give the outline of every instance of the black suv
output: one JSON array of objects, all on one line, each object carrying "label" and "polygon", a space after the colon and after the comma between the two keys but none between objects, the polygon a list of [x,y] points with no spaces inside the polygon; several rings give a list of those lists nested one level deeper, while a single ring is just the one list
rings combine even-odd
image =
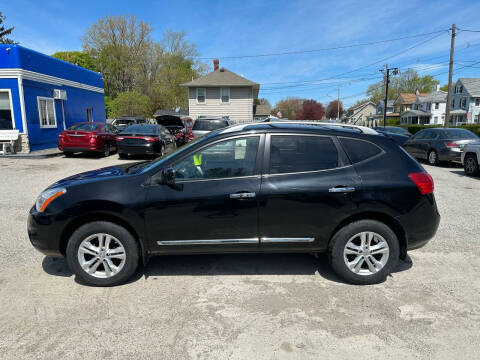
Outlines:
[{"label": "black suv", "polygon": [[398,259],[405,257],[408,250],[423,246],[435,235],[440,219],[434,198],[432,179],[415,160],[391,140],[370,129],[370,134],[358,129],[325,125],[291,124],[284,122],[232,126],[209,134],[158,160],[110,167],[80,174],[58,181],[43,192],[31,210],[28,222],[28,234],[33,245],[46,255],[66,258],[71,270],[87,283],[108,286],[126,281],[134,272],[140,262],[145,264],[151,255],[253,252],[327,252],[333,268],[343,279],[356,284],[380,283],[396,267]]}]

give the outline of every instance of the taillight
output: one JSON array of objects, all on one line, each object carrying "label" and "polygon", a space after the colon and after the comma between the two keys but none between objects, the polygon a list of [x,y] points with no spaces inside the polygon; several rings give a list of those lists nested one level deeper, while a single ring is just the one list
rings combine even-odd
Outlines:
[{"label": "taillight", "polygon": [[159,138],[157,137],[144,137],[144,141],[145,140],[148,142],[155,142],[159,140]]},{"label": "taillight", "polygon": [[123,140],[125,138],[123,137],[117,136],[116,139],[117,142],[119,142]]},{"label": "taillight", "polygon": [[420,173],[411,173],[408,175],[410,179],[414,182],[417,187],[422,195],[433,193],[434,189],[434,182],[432,177],[427,173],[423,172],[418,172]]},{"label": "taillight", "polygon": [[458,146],[456,142],[445,142],[445,145],[448,147],[458,147]]}]

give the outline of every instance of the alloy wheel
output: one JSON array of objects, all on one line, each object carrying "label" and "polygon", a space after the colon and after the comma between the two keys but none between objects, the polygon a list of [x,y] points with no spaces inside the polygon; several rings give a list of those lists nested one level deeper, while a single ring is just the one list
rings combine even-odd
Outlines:
[{"label": "alloy wheel", "polygon": [[475,160],[472,156],[468,156],[465,160],[464,162],[464,166],[467,173],[469,174],[473,174],[476,170],[476,164]]},{"label": "alloy wheel", "polygon": [[388,261],[390,249],[386,240],[380,235],[374,232],[369,231],[359,233],[351,237],[347,242],[344,248],[344,260],[348,269],[354,273],[360,275],[372,275],[382,270]]},{"label": "alloy wheel", "polygon": [[78,261],[82,269],[88,274],[97,278],[109,278],[120,272],[124,266],[126,261],[126,254],[125,249],[121,242],[115,237],[109,234],[103,233],[98,233],[89,236],[83,240],[78,248]]},{"label": "alloy wheel", "polygon": [[435,151],[430,151],[429,155],[428,156],[428,160],[430,164],[434,165],[436,163],[437,159],[437,155]]}]

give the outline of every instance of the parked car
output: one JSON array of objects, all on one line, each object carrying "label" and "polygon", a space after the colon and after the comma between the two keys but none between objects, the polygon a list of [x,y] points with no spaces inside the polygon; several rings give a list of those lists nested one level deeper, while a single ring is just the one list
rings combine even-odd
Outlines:
[{"label": "parked car", "polygon": [[94,152],[103,154],[107,158],[112,151],[116,150],[117,145],[115,140],[118,130],[114,125],[97,122],[81,122],[73,125],[59,134],[58,141],[58,146],[59,150],[64,152],[65,156],[70,157],[76,152]]},{"label": "parked car", "polygon": [[125,158],[129,155],[147,155],[162,156],[173,151],[176,147],[175,137],[171,134],[167,128],[161,125],[147,124],[142,124],[138,125],[131,125],[124,129],[116,138],[119,158]]},{"label": "parked car", "polygon": [[195,138],[197,138],[209,133],[209,132],[232,125],[232,122],[228,119],[224,117],[198,117],[193,126],[193,134]]},{"label": "parked car", "polygon": [[399,127],[390,126],[382,127],[384,126],[379,126],[374,128],[376,131],[384,135],[394,141],[399,145],[401,146],[409,139],[411,135],[408,131],[404,129]]},{"label": "parked car", "polygon": [[461,155],[461,161],[464,167],[465,174],[471,176],[479,175],[480,173],[479,158],[480,160],[480,142],[475,142],[469,143],[464,146],[463,151]]},{"label": "parked car", "polygon": [[407,130],[401,127],[393,126],[378,126],[373,128],[375,129],[373,130],[384,132],[393,133],[402,135],[410,137],[412,134]]},{"label": "parked car", "polygon": [[181,116],[164,115],[160,116],[157,116],[155,120],[159,124],[165,126],[176,139],[177,148],[188,142],[193,141],[194,137],[192,129],[193,125],[193,121],[190,117],[186,116]]},{"label": "parked car", "polygon": [[65,257],[71,270],[86,283],[105,286],[123,283],[133,274],[139,262],[145,264],[151,255],[256,252],[283,252],[328,253],[331,264],[339,276],[353,284],[369,284],[383,281],[408,251],[424,246],[435,234],[440,219],[433,193],[433,180],[420,164],[390,140],[369,129],[370,133],[351,127],[280,123],[265,124],[257,123],[239,125],[216,131],[184,146],[171,155],[154,161],[114,166],[77,175],[58,181],[42,192],[29,214],[28,233],[32,244],[43,253],[55,257]]},{"label": "parked car", "polygon": [[402,145],[413,157],[427,160],[430,165],[437,165],[442,161],[453,161],[460,162],[462,150],[465,145],[472,142],[480,140],[475,134],[468,130],[455,128],[434,128],[430,129],[424,129],[418,132]]},{"label": "parked car", "polygon": [[111,125],[115,125],[119,130],[123,130],[124,129],[128,126],[136,124],[147,124],[148,120],[142,117],[132,116],[125,116],[113,120]]}]

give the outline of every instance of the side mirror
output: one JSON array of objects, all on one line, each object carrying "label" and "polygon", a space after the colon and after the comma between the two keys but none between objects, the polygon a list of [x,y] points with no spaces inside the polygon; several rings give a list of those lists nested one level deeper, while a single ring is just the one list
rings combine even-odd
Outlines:
[{"label": "side mirror", "polygon": [[172,168],[168,168],[163,171],[163,179],[164,183],[170,186],[176,185],[175,184],[175,170]]}]

